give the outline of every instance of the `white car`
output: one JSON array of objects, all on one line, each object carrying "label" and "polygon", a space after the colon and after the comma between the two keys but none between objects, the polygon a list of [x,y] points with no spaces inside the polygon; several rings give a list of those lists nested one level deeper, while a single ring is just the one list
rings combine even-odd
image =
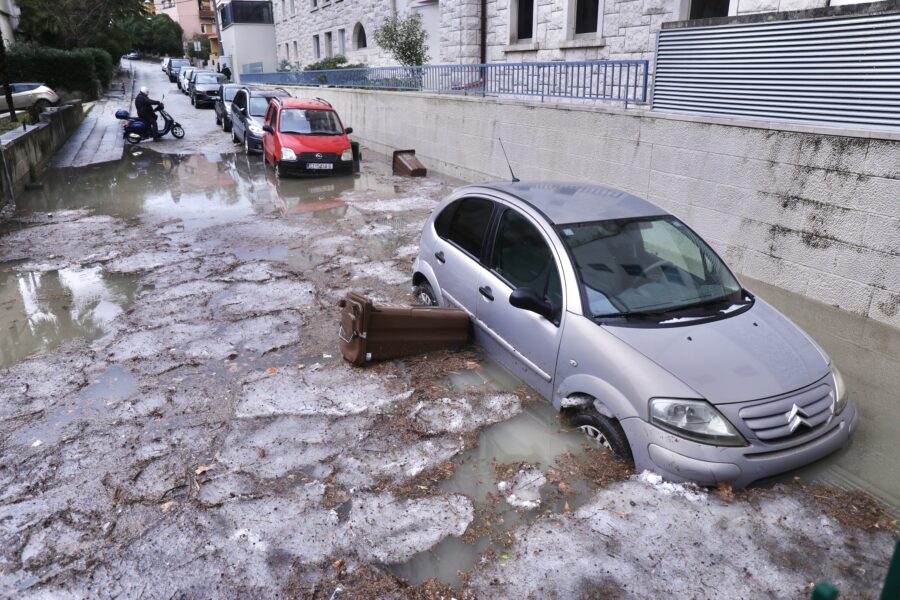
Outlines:
[{"label": "white car", "polygon": [[[12,95],[15,109],[21,109],[36,106],[43,110],[50,106],[58,104],[60,99],[58,95],[51,89],[42,83],[15,83],[11,84],[12,90]],[[0,85],[0,111],[8,110],[8,106],[5,87]]]}]

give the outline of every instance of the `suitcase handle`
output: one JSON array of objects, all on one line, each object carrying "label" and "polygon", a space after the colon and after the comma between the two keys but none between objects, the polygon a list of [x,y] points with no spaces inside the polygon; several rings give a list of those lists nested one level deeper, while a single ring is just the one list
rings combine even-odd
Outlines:
[{"label": "suitcase handle", "polygon": [[355,330],[351,332],[350,336],[346,338],[343,328],[343,323],[339,327],[338,336],[341,341],[348,344],[352,342],[355,337],[366,338],[366,333],[361,333]]}]

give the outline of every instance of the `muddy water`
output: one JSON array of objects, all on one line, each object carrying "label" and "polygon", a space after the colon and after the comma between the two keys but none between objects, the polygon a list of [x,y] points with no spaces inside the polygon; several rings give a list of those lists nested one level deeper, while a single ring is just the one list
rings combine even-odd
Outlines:
[{"label": "muddy water", "polygon": [[138,287],[134,277],[108,274],[101,267],[69,268],[46,272],[31,271],[15,272],[10,265],[0,265],[0,368],[14,363],[35,352],[49,350],[70,339],[79,338],[91,341],[108,337],[115,333],[112,320],[131,305]]},{"label": "muddy water", "polygon": [[895,329],[833,307],[819,303],[761,282],[747,281],[746,286],[784,313],[814,338],[840,368],[860,415],[858,428],[848,447],[812,465],[790,473],[778,480],[799,476],[805,481],[817,481],[848,490],[861,489],[878,498],[891,507],[896,515],[900,516],[900,461],[898,457],[898,425],[900,421],[900,333]]}]

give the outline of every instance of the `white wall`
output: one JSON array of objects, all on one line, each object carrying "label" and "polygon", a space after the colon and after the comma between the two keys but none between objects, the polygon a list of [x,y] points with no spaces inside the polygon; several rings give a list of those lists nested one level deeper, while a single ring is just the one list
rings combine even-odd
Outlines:
[{"label": "white wall", "polygon": [[609,185],[649,198],[685,220],[714,245],[738,272],[900,328],[900,134],[876,139],[869,130],[856,137],[800,125],[770,126],[767,122],[701,118],[580,105],[526,103],[513,100],[454,97],[425,94],[318,88],[315,94],[330,100],[361,142],[380,152],[413,147],[426,167],[473,181],[509,178],[497,140],[501,136],[517,174],[522,179],[586,180]]},{"label": "white wall", "polygon": [[263,72],[273,72],[277,68],[273,25],[259,24],[236,24],[221,30],[222,55],[229,58],[233,75],[238,81],[245,65],[259,62],[263,62]]}]

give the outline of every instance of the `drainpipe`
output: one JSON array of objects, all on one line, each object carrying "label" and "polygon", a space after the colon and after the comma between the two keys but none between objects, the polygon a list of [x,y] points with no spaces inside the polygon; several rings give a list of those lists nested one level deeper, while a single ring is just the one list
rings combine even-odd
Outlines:
[{"label": "drainpipe", "polygon": [[487,31],[487,20],[486,16],[487,0],[480,0],[480,60],[481,64],[487,64],[487,50],[486,45]]}]

